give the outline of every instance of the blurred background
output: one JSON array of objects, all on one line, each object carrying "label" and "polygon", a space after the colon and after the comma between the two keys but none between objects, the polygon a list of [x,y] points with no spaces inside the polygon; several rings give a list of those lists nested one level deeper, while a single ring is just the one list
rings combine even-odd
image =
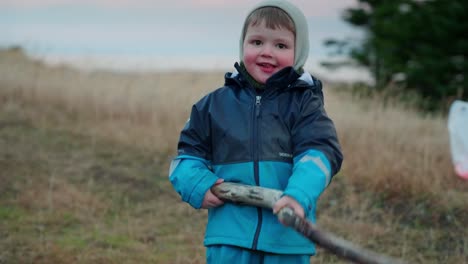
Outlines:
[{"label": "blurred background", "polygon": [[[179,134],[189,115],[191,106],[207,93],[223,85],[225,71],[231,71],[238,58],[239,35],[245,14],[257,1],[179,0],[175,1],[83,0],[0,0],[0,263],[205,263],[205,251],[202,243],[207,214],[206,210],[195,210],[181,201],[168,180],[168,167],[176,152]],[[464,0],[342,0],[338,1],[290,0],[303,10],[308,19],[311,48],[306,69],[324,81],[325,109],[335,123],[345,159],[341,170],[322,195],[317,206],[318,226],[363,247],[413,263],[468,263],[468,182],[455,174],[447,125],[448,108],[456,100],[468,100],[467,70],[468,38],[468,1]],[[349,263],[320,248],[312,263]]]},{"label": "blurred background", "polygon": [[[102,0],[71,1],[63,0],[29,1],[25,0],[15,1],[2,0],[0,4],[0,29],[3,33],[0,37],[0,46],[20,45],[30,54],[51,63],[69,63],[84,69],[101,68],[124,70],[162,70],[185,69],[208,70],[232,70],[234,62],[238,60],[239,39],[244,17],[255,2],[243,0],[213,1],[206,0],[152,1],[147,0],[133,1],[122,0],[118,1]],[[340,18],[344,8],[356,5],[356,0],[331,1],[309,0],[295,0],[294,3],[303,10],[308,19],[311,48],[310,55],[306,68],[320,75],[326,75],[337,80],[370,80],[369,75],[365,72],[350,68],[332,74],[320,65],[327,52],[323,43],[325,39],[334,38],[349,37],[360,34]]]}]

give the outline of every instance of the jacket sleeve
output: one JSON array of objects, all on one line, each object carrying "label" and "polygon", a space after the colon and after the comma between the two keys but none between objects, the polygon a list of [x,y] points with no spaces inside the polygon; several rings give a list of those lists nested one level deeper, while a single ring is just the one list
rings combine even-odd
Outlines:
[{"label": "jacket sleeve", "polygon": [[174,188],[181,197],[183,201],[188,203],[193,207],[197,209],[201,208],[205,193],[213,186],[218,178],[209,170],[209,162],[203,159],[191,156],[180,156],[172,161],[169,174],[169,178]]},{"label": "jacket sleeve", "polygon": [[210,115],[208,110],[209,106],[209,97],[205,97],[192,107],[190,117],[181,132],[178,144],[178,155],[190,155],[202,158],[206,160],[211,160],[211,142],[210,127],[211,129]]},{"label": "jacket sleeve", "polygon": [[309,90],[304,94],[299,115],[291,131],[294,149],[293,171],[283,195],[294,197],[302,206],[307,214],[314,206],[319,196],[330,182],[333,175],[335,175],[340,169],[343,157],[333,122],[327,115],[324,109],[322,92],[320,82],[317,90]]},{"label": "jacket sleeve", "polygon": [[172,161],[169,173],[169,178],[174,188],[179,194],[183,200],[195,208],[200,208],[205,194],[216,181],[218,179],[210,169],[211,151],[211,146],[209,116],[203,109],[207,99],[205,98],[192,107],[190,118],[185,125],[181,133],[178,145],[178,156]]}]

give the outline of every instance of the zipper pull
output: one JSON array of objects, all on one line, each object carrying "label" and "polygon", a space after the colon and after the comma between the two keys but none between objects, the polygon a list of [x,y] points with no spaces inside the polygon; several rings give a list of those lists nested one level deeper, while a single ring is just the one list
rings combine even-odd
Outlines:
[{"label": "zipper pull", "polygon": [[256,116],[257,118],[260,114],[261,98],[261,96],[256,96],[256,101],[255,105],[256,109]]}]

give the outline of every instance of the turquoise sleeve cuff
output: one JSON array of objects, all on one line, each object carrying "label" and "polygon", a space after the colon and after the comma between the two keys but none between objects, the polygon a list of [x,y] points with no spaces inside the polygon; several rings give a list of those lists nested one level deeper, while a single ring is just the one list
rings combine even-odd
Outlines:
[{"label": "turquoise sleeve cuff", "polygon": [[195,185],[188,199],[188,203],[193,207],[197,209],[201,208],[203,201],[205,195],[208,190],[214,185],[218,178],[212,173],[207,173],[205,176],[201,177],[199,182]]},{"label": "turquoise sleeve cuff", "polygon": [[201,158],[184,155],[185,156],[180,156],[173,160],[170,169],[169,178],[174,188],[179,194],[181,196],[182,200],[188,203],[193,207],[197,209],[201,208],[202,203],[206,192],[213,186],[218,178],[211,170],[209,162]]}]

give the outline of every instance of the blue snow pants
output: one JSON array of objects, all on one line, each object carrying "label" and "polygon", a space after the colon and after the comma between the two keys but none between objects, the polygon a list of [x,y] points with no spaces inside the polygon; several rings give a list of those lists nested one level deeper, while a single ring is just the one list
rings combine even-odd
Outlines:
[{"label": "blue snow pants", "polygon": [[212,246],[208,246],[206,252],[207,264],[276,264],[310,264],[310,255],[297,255],[277,254],[259,251],[251,250],[243,248],[233,246],[223,245],[214,245]]}]

